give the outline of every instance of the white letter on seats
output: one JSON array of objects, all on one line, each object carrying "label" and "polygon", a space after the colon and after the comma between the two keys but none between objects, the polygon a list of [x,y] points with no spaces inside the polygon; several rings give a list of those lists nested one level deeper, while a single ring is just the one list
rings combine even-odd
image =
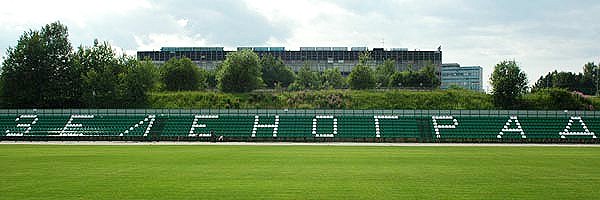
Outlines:
[{"label": "white letter on seats", "polygon": [[[325,116],[317,115],[313,120],[312,133],[314,136],[315,137],[334,137],[337,133],[337,119],[333,117],[335,116],[329,115]],[[318,119],[333,119],[333,131],[332,133],[324,134],[318,134],[317,131],[317,125]]]},{"label": "white letter on seats", "polygon": [[[458,126],[458,122],[457,119],[454,119],[453,116],[432,116],[432,120],[434,131],[435,129],[436,138],[441,138],[440,135],[440,129],[454,129]],[[452,124],[440,124],[439,125],[438,120],[452,120]]]},{"label": "white letter on seats", "polygon": [[260,128],[273,128],[273,133],[272,131],[273,137],[277,137],[278,128],[279,122],[279,116],[277,115],[275,115],[275,120],[274,124],[259,124],[259,116],[257,115],[255,115],[254,125],[253,126],[252,133],[251,137],[256,137],[257,129]]},{"label": "white letter on seats", "polygon": [[[520,134],[522,138],[526,138],[525,134],[519,121],[517,116],[511,116],[508,120],[503,127],[503,129],[498,133],[497,138],[501,139],[503,135],[508,132],[515,132]],[[509,128],[512,122],[516,122],[515,123],[516,128]]]},{"label": "white letter on seats", "polygon": [[217,115],[195,115],[192,126],[189,132],[189,135],[187,136],[194,137],[192,136],[203,137],[211,137],[211,133],[197,133],[199,134],[194,133],[195,129],[198,128],[206,128],[206,124],[198,124],[198,120],[201,119],[217,119],[220,117]]},{"label": "white letter on seats", "polygon": [[148,116],[143,119],[145,120],[143,120],[131,127],[127,130],[120,134],[120,136],[123,136],[134,130],[134,129],[140,127],[138,126],[145,124],[143,123],[148,122],[148,125],[143,134],[144,137],[147,136],[152,127],[155,120],[156,115],[148,115]]},{"label": "white letter on seats", "polygon": [[[580,136],[593,136],[591,137],[595,139],[597,138],[594,133],[595,132],[590,132],[588,128],[581,117],[575,117],[571,116],[563,132],[559,132],[560,135],[564,140],[565,136],[573,136],[575,135]],[[582,126],[583,130],[583,132],[570,132],[570,130],[572,126],[575,121],[578,121],[581,126]]]},{"label": "white letter on seats", "polygon": [[29,119],[34,119],[29,123],[21,123],[17,124],[16,128],[26,128],[24,132],[17,132],[11,133],[10,129],[5,131],[7,137],[8,136],[23,136],[26,134],[28,134],[31,129],[31,126],[37,123],[38,120],[37,115],[21,115],[15,119],[15,122],[18,122],[22,119],[28,118]]},{"label": "white letter on seats", "polygon": [[379,119],[398,119],[398,116],[387,116],[383,115],[385,116],[374,116],[375,129],[376,133],[376,137],[379,138],[381,134],[380,129]]},{"label": "white letter on seats", "polygon": [[67,131],[67,129],[72,128],[81,128],[84,126],[81,124],[75,124],[71,122],[75,119],[93,119],[94,117],[94,115],[71,115],[71,116],[67,123],[63,128],[60,133],[59,136],[81,136],[85,135],[81,132],[77,133],[78,132],[77,130],[71,131]]}]

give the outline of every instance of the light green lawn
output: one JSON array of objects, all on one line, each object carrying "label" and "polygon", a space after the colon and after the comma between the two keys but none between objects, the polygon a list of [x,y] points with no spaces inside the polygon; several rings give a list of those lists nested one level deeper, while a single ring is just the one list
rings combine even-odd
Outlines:
[{"label": "light green lawn", "polygon": [[98,146],[0,145],[0,199],[328,199],[546,199],[600,199],[600,148],[554,147],[356,147],[324,146]]}]

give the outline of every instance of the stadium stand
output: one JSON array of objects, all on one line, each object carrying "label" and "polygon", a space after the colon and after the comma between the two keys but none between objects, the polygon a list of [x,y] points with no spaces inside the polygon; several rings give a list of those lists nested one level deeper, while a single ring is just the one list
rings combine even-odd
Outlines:
[{"label": "stadium stand", "polygon": [[222,136],[228,141],[365,141],[402,142],[406,141],[423,142],[565,142],[594,143],[598,142],[596,133],[600,131],[600,116],[595,112],[521,111],[433,111],[401,110],[397,111],[355,110],[294,110],[290,111],[272,110],[38,110],[0,110],[0,139],[5,140],[179,140],[208,141],[214,136]]}]

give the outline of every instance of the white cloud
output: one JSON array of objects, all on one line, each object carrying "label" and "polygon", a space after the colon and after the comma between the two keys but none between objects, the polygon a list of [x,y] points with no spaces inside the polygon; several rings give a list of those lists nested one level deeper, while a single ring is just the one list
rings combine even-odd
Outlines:
[{"label": "white cloud", "polygon": [[185,28],[187,26],[188,22],[188,20],[186,19],[179,19],[178,21],[177,19],[177,24],[183,28]]},{"label": "white cloud", "polygon": [[9,45],[14,46],[20,34],[29,29],[36,29],[45,24],[58,20],[69,26],[72,43],[76,46],[82,43],[90,44],[93,39],[107,40],[129,52],[136,50],[156,50],[163,46],[224,46],[230,48],[238,46],[284,46],[289,49],[305,46],[332,46],[405,47],[411,49],[431,50],[442,44],[444,52],[443,62],[457,62],[463,65],[480,65],[484,67],[485,83],[495,64],[506,59],[519,61],[533,82],[541,75],[553,70],[581,71],[581,66],[590,61],[600,61],[600,23],[600,15],[595,14],[600,8],[600,2],[583,0],[579,1],[534,0],[525,2],[516,0],[497,1],[481,0],[437,0],[433,2],[413,0],[386,0],[374,1],[352,0],[303,0],[287,1],[265,0],[204,0],[192,1],[174,0],[160,1],[156,0],[62,1],[37,1],[27,0],[1,4],[0,10],[0,56]]},{"label": "white cloud", "polygon": [[[45,1],[22,0],[8,3],[3,3],[0,7],[0,48],[2,51],[0,57],[5,57],[5,50],[10,46],[15,46],[20,35],[24,32],[32,29],[39,30],[43,25],[58,21],[68,26],[71,41],[74,46],[78,46],[81,44],[91,44],[94,38],[98,38],[102,40],[111,41],[119,46],[123,38],[113,37],[106,35],[96,34],[99,32],[108,32],[114,25],[123,23],[115,19],[115,16],[126,16],[141,10],[152,9],[152,5],[147,1],[143,0],[122,0],[88,1],[67,0]],[[125,29],[128,27],[118,27],[118,29]]]},{"label": "white cloud", "polygon": [[144,0],[116,0],[94,1],[64,0],[46,1],[24,0],[12,1],[9,3],[3,3],[0,9],[0,23],[5,24],[9,24],[18,27],[29,24],[43,24],[48,23],[48,20],[61,20],[74,22],[79,26],[85,26],[87,19],[114,14],[124,14],[139,9],[145,9],[151,7],[150,3]]},{"label": "white cloud", "polygon": [[179,46],[189,47],[198,46],[207,46],[207,42],[199,35],[193,36],[189,36],[177,34],[149,34],[145,36],[134,36],[137,46],[137,50],[143,51],[154,50],[158,50],[162,47],[166,46],[170,46],[174,47]]},{"label": "white cloud", "polygon": [[418,1],[340,1],[336,0],[322,1],[303,0],[294,2],[288,6],[288,2],[261,0],[247,0],[246,3],[271,21],[279,23],[286,22],[294,25],[291,37],[285,40],[285,46],[333,46],[406,47],[410,49],[430,50],[442,44],[444,52],[444,62],[457,62],[463,65],[479,65],[484,67],[484,81],[486,86],[494,65],[503,60],[517,60],[528,74],[531,82],[535,82],[539,76],[555,69],[574,71],[581,71],[581,66],[589,61],[598,61],[600,57],[600,49],[597,45],[600,41],[600,25],[594,21],[600,20],[594,11],[600,8],[597,2],[582,1],[578,2],[536,1],[517,4],[513,1],[438,1],[434,3]]}]

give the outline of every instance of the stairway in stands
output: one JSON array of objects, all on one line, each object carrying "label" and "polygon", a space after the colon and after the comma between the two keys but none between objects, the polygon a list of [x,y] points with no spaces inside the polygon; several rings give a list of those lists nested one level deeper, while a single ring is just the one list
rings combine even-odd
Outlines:
[{"label": "stairway in stands", "polygon": [[168,120],[168,117],[162,116],[157,116],[155,119],[152,129],[150,129],[148,136],[151,140],[158,140],[158,139],[163,131],[164,127]]}]

